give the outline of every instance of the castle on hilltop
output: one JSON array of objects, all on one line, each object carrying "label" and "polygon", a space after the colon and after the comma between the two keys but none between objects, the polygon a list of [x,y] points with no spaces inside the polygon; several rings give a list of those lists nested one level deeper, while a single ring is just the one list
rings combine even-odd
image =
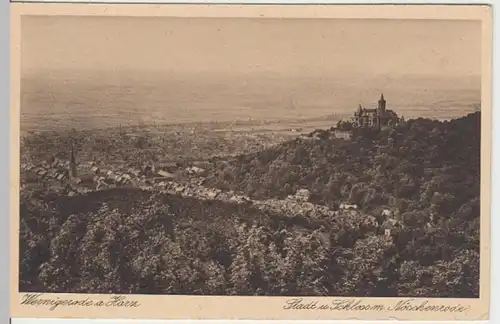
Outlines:
[{"label": "castle on hilltop", "polygon": [[397,115],[394,111],[386,109],[386,101],[382,93],[378,103],[377,108],[367,109],[368,108],[363,108],[361,104],[358,107],[357,111],[355,112],[351,122],[353,127],[360,128],[379,128],[377,129],[385,128],[388,126],[394,125],[398,123],[399,119]]}]

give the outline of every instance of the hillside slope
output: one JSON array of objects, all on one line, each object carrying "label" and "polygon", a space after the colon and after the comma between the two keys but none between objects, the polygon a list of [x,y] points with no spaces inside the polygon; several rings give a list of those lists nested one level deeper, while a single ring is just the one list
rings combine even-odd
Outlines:
[{"label": "hillside slope", "polygon": [[20,291],[157,294],[248,295],[304,295],[462,297],[478,297],[478,261],[477,242],[470,230],[457,234],[445,229],[433,229],[407,228],[388,239],[374,217],[355,211],[346,211],[326,219],[312,220],[299,217],[289,218],[285,215],[267,214],[249,207],[159,194],[138,190],[116,189],[72,197],[52,195],[41,197],[35,192],[23,192],[21,199],[20,266]]},{"label": "hillside slope", "polygon": [[[351,200],[364,208],[358,211],[342,211],[327,217],[313,218],[266,212],[253,207],[216,201],[209,201],[133,189],[115,189],[74,196],[64,196],[31,188],[21,191],[20,216],[20,291],[158,294],[247,295],[285,295],[456,297],[479,297],[479,113],[460,119],[443,123],[426,120],[415,120],[393,131],[356,137],[354,141],[321,140],[313,142],[294,141],[272,150],[240,157],[229,163],[217,162],[218,176],[208,180],[214,185],[245,189],[254,196],[282,196],[299,187],[309,187],[316,193],[314,199],[334,205],[343,200]],[[388,220],[381,216],[380,208],[399,209],[396,215],[402,226],[392,227],[390,237],[385,234]]]},{"label": "hillside slope", "polygon": [[307,188],[313,192],[313,200],[322,204],[337,205],[343,202],[355,203],[367,210],[382,206],[393,206],[402,212],[427,210],[437,216],[448,218],[457,213],[462,206],[478,199],[480,184],[480,112],[465,117],[445,122],[422,119],[411,120],[395,129],[374,133],[360,132],[350,141],[329,138],[325,131],[322,139],[314,141],[297,140],[288,142],[278,147],[252,154],[240,156],[231,162],[216,162],[214,169],[206,184],[211,186],[236,190],[255,198],[284,197],[301,188]]}]

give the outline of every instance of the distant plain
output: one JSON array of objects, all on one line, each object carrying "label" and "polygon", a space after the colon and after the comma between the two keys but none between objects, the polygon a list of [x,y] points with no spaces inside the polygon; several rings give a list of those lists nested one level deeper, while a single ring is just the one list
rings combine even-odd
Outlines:
[{"label": "distant plain", "polygon": [[[170,75],[166,73],[141,74],[137,73],[70,73],[48,71],[48,73],[26,76],[21,80],[21,134],[31,131],[63,131],[69,128],[82,129],[100,129],[109,127],[160,124],[225,123],[240,121],[234,128],[251,131],[287,130],[291,128],[308,129],[332,127],[339,118],[347,119],[360,104],[367,108],[375,107],[382,91],[387,101],[387,108],[395,111],[406,118],[424,117],[446,119],[462,116],[480,105],[481,90],[479,77],[388,76],[310,77],[293,77],[250,75]],[[259,125],[258,121],[267,121],[266,125]]]}]

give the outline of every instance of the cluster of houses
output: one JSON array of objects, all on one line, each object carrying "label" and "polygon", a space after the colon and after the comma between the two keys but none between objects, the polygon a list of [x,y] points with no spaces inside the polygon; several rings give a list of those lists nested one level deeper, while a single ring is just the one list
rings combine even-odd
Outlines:
[{"label": "cluster of houses", "polygon": [[298,189],[294,195],[288,195],[286,200],[293,201],[308,202],[310,198],[311,194],[309,190],[307,189]]},{"label": "cluster of houses", "polygon": [[[297,194],[298,199],[294,199],[282,200],[278,199],[258,200],[253,200],[246,196],[237,194],[233,191],[224,191],[219,189],[203,187],[200,183],[193,183],[181,184],[174,181],[163,181],[157,184],[161,192],[179,195],[187,197],[194,197],[205,200],[216,200],[240,204],[250,204],[259,209],[277,212],[284,213],[291,217],[298,216],[309,216],[313,217],[332,216],[335,212],[326,206],[316,205],[307,201],[308,190],[300,190]],[[153,189],[153,186],[143,186],[142,189]]]},{"label": "cluster of houses", "polygon": [[[72,161],[56,159],[52,162],[42,161],[39,166],[32,163],[25,163],[21,164],[21,170],[29,175],[29,181],[52,180],[61,182],[69,182],[75,186],[92,188],[98,190],[108,187],[125,186],[154,185],[166,186],[164,182],[175,179],[175,174],[163,169],[155,168],[154,164],[147,163],[138,169],[134,168],[106,167],[97,165],[93,162],[85,162],[81,163],[77,166],[72,167]],[[187,174],[193,176],[204,174],[205,170],[197,166],[191,166],[182,170]]]},{"label": "cluster of houses", "polygon": [[52,162],[43,161],[40,165],[36,165],[32,163],[21,163],[20,167],[22,171],[26,173],[39,179],[46,179],[59,181],[63,181],[68,180],[69,176],[69,171],[70,162],[66,160],[63,160],[55,158]]},{"label": "cluster of houses", "polygon": [[[90,169],[91,174],[92,172],[92,177],[93,181],[97,184],[98,188],[102,187],[104,185],[126,185],[131,183],[134,176],[139,174],[135,170],[131,169],[126,172],[120,173],[122,172],[115,172],[111,170],[100,168],[94,165]],[[75,179],[77,184],[82,177]]]},{"label": "cluster of houses", "polygon": [[[358,204],[342,203],[340,204],[338,210],[334,211],[325,207],[309,203],[309,201],[311,194],[309,190],[305,189],[300,189],[293,195],[289,195],[285,201],[267,201],[270,202],[279,209],[289,209],[302,215],[332,215],[337,216],[341,215],[341,211],[345,212],[358,210]],[[384,209],[381,213],[385,220],[380,226],[384,232],[384,235],[389,238],[393,234],[395,230],[402,228],[401,222],[395,219],[393,211],[389,209]],[[375,226],[379,226],[376,222],[375,217],[369,216],[367,222],[373,223]]]},{"label": "cluster of houses", "polygon": [[302,135],[298,138],[304,141],[318,141],[324,139],[332,140],[339,139],[347,140],[352,138],[352,134],[353,134],[351,130],[347,130],[335,128],[333,128],[329,130],[317,130],[311,133]]},{"label": "cluster of houses", "polygon": [[67,179],[68,175],[67,168],[51,168],[47,166],[36,166],[30,163],[26,164],[21,164],[21,170],[22,170],[37,177],[38,178],[43,179],[47,178],[59,181],[63,181]]},{"label": "cluster of houses", "polygon": [[54,180],[62,182],[70,182],[75,185],[96,187],[96,189],[102,188],[103,186],[120,185],[132,184],[134,178],[140,178],[142,171],[130,169],[124,172],[118,172],[105,168],[101,168],[91,163],[80,164],[77,176],[69,171],[71,162],[62,160],[57,160],[52,163],[43,163],[37,167],[33,163],[21,164],[21,169],[25,172],[35,176],[37,180]]},{"label": "cluster of houses", "polygon": [[[217,200],[241,204],[253,204],[256,208],[285,213],[291,217],[298,216],[322,217],[327,216],[339,216],[341,211],[354,211],[358,209],[357,204],[342,203],[336,212],[326,206],[318,205],[309,202],[312,193],[307,189],[298,189],[294,195],[289,195],[285,200],[271,199],[260,201],[254,201],[244,195],[239,195],[232,191],[225,191],[214,188],[203,187],[203,177],[194,178],[194,182],[179,183],[175,181],[175,175],[165,170],[159,170],[146,166],[140,169],[129,168],[121,171],[114,171],[107,168],[99,167],[92,163],[85,163],[80,165],[80,176],[72,177],[69,171],[70,162],[57,159],[51,163],[43,163],[40,167],[29,163],[20,165],[23,170],[35,174],[40,178],[47,178],[56,180],[61,182],[70,181],[77,186],[91,187],[97,190],[108,187],[125,186],[129,185],[148,190],[158,190],[167,193],[206,200]],[[391,210],[382,210],[382,216],[385,216],[385,222],[381,225],[387,238],[401,224],[394,219]],[[201,175],[205,170],[197,166],[191,166],[182,170],[190,175]]]},{"label": "cluster of houses", "polygon": [[208,188],[203,186],[201,181],[194,183],[180,183],[173,181],[161,181],[153,185],[149,185],[142,186],[143,189],[152,190],[154,186],[158,187],[162,191],[166,193],[179,195],[187,197],[195,197],[204,200],[219,200],[242,204],[247,203],[252,203],[252,200],[245,196],[236,194],[232,191],[225,191],[214,188]]}]

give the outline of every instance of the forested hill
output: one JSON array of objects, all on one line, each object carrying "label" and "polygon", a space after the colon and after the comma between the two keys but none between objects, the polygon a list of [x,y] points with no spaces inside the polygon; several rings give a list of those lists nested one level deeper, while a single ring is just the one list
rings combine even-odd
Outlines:
[{"label": "forested hill", "polygon": [[351,140],[335,139],[328,135],[334,130],[323,131],[318,140],[306,140],[299,138],[271,149],[252,154],[240,156],[229,162],[214,162],[214,170],[206,185],[227,189],[238,190],[254,198],[283,197],[302,188],[307,188],[313,193],[312,200],[330,206],[345,202],[355,203],[367,211],[377,207],[392,207],[402,213],[416,211],[447,218],[459,213],[468,219],[479,215],[480,163],[480,111],[449,121],[440,121],[421,118],[410,120],[395,128],[373,133],[358,130]]},{"label": "forested hill", "polygon": [[[314,199],[334,204],[348,200],[361,205],[365,211],[342,210],[331,216],[319,218],[264,212],[253,207],[216,201],[206,201],[133,189],[114,189],[73,196],[46,193],[46,188],[22,190],[20,198],[19,291],[61,292],[215,295],[274,295],[288,296],[307,295],[393,297],[459,297],[475,298],[479,296],[479,127],[480,114],[476,113],[449,123],[418,119],[391,131],[369,134],[357,134],[352,141],[332,140],[326,136],[315,141],[292,141],[275,149],[240,157],[229,163],[216,162],[217,176],[208,180],[214,185],[237,188],[257,196],[282,196],[298,188],[309,187],[317,194]],[[382,218],[377,208],[398,207],[401,226]],[[389,224],[390,238],[384,231]]]}]

